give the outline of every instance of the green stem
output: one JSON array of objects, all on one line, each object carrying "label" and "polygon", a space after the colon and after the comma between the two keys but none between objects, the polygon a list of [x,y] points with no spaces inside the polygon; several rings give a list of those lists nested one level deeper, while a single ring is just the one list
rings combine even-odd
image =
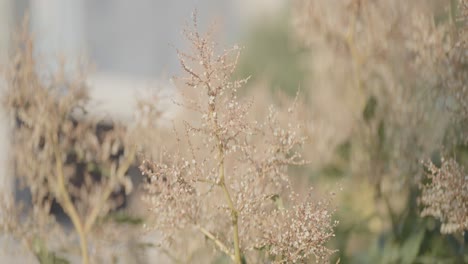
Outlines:
[{"label": "green stem", "polygon": [[[215,102],[209,104],[208,110],[210,117],[212,121],[213,127],[216,134],[217,143],[218,149],[218,153],[220,161],[219,168],[219,180],[218,184],[223,191],[229,207],[231,212],[231,222],[233,230],[234,252],[234,263],[238,264],[242,263],[241,259],[240,244],[238,222],[238,212],[234,204],[226,184],[225,181],[225,167],[224,158],[225,154],[224,143],[217,131],[219,127],[216,115],[214,114],[216,113]],[[209,90],[208,96],[211,96],[210,91],[211,89],[207,83]]]},{"label": "green stem", "polygon": [[223,148],[221,144],[219,144],[219,152],[221,159],[219,169],[219,185],[222,189],[224,193],[230,209],[231,213],[231,221],[233,229],[234,251],[234,262],[237,264],[241,264],[240,242],[239,238],[238,221],[238,212],[235,207],[228,189],[225,183],[225,179],[224,158],[224,152]]},{"label": "green stem", "polygon": [[197,226],[197,229],[207,237],[213,241],[219,249],[229,256],[234,261],[235,261],[235,257],[230,251],[226,245],[224,244],[218,239],[210,232],[204,228],[199,226]]}]

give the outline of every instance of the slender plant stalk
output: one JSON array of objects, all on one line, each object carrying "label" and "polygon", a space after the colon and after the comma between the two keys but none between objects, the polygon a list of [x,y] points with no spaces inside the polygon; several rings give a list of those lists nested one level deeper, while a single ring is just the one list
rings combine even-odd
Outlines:
[{"label": "slender plant stalk", "polygon": [[354,68],[354,78],[356,89],[359,91],[363,91],[363,87],[361,75],[361,67],[363,62],[358,50],[355,44],[355,28],[356,24],[357,16],[354,12],[352,18],[348,32],[346,36],[345,35],[345,40],[350,52],[352,60],[353,60]]},{"label": "slender plant stalk", "polygon": [[200,226],[197,226],[197,229],[207,237],[213,241],[219,249],[229,256],[230,256],[233,261],[235,261],[235,257],[230,251],[228,247],[218,239],[210,232],[204,228]]},{"label": "slender plant stalk", "polygon": [[[219,180],[218,184],[223,191],[229,207],[231,212],[231,222],[233,230],[234,252],[234,263],[239,264],[243,263],[241,260],[240,243],[238,225],[238,212],[234,204],[229,191],[226,184],[225,179],[225,170],[224,155],[225,157],[224,145],[219,135],[216,135],[218,148],[218,155],[220,159],[219,170]],[[216,110],[215,107],[215,103],[209,105],[210,116],[213,123],[213,127],[215,128],[215,131],[218,131],[219,125],[215,114]],[[208,88],[211,90],[209,84],[207,84]]]},{"label": "slender plant stalk", "polygon": [[230,209],[231,213],[231,221],[233,229],[234,251],[234,262],[237,264],[241,264],[240,243],[239,239],[238,224],[238,212],[235,207],[228,189],[225,183],[225,179],[224,156],[224,150],[221,143],[219,145],[219,152],[221,159],[219,167],[219,185],[222,189],[224,193]]},{"label": "slender plant stalk", "polygon": [[87,233],[84,227],[76,209],[66,189],[63,169],[60,152],[56,140],[52,140],[54,152],[56,163],[56,168],[58,191],[59,202],[64,209],[67,214],[70,218],[79,237],[82,259],[82,264],[89,264],[89,257],[87,239]]},{"label": "slender plant stalk", "polygon": [[[97,204],[93,208],[89,215],[86,219],[84,227],[85,231],[89,232],[94,224],[102,208],[111,195],[112,194],[114,185],[112,184],[108,184],[105,189],[101,198]],[[133,162],[136,149],[136,147],[132,146],[128,155],[124,162],[120,165],[115,178],[120,179],[124,177],[126,172]],[[115,179],[112,176],[110,180]]]}]

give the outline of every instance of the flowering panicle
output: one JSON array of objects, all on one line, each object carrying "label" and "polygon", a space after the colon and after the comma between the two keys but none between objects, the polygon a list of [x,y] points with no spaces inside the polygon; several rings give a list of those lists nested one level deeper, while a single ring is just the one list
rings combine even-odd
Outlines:
[{"label": "flowering panicle", "polygon": [[468,229],[468,175],[464,169],[453,159],[443,160],[440,169],[431,162],[424,162],[428,172],[427,175],[428,184],[420,184],[420,188],[422,192],[420,198],[420,202],[424,208],[421,213],[422,216],[432,216],[438,219],[442,222],[441,233],[448,234],[446,233],[466,232]]},{"label": "flowering panicle", "polygon": [[[182,138],[175,132],[178,148],[174,153],[164,152],[160,161],[143,161],[140,168],[147,178],[145,199],[154,213],[154,227],[168,237],[174,238],[181,229],[193,231],[207,238],[220,251],[227,255],[236,263],[254,258],[256,250],[264,251],[267,258],[273,258],[280,262],[290,261],[297,262],[314,255],[318,261],[325,262],[333,251],[326,249],[325,244],[333,233],[329,205],[325,203],[316,203],[309,199],[304,204],[297,204],[297,199],[292,199],[288,173],[288,166],[306,164],[299,151],[305,140],[301,133],[301,126],[291,124],[286,128],[281,128],[278,118],[279,112],[271,108],[264,123],[251,120],[249,112],[252,102],[239,99],[236,92],[248,79],[232,80],[231,76],[239,59],[240,48],[236,46],[217,55],[215,43],[210,39],[211,33],[202,36],[198,31],[196,17],[193,29],[184,32],[192,47],[192,53],[178,51],[180,62],[187,76],[182,79],[187,87],[195,89],[198,94],[187,99],[183,104],[198,115],[183,123],[186,137]],[[182,144],[188,150],[184,153]],[[291,107],[289,115],[294,113]]]}]

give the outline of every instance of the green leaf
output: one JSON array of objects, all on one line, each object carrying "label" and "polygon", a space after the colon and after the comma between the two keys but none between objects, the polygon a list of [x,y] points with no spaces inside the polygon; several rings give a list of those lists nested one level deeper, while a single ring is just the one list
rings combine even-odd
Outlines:
[{"label": "green leaf", "polygon": [[342,169],[339,165],[333,164],[329,164],[322,168],[321,173],[327,176],[338,177],[343,176],[345,172],[343,168]]},{"label": "green leaf", "polygon": [[380,121],[378,128],[378,136],[380,149],[382,150],[385,144],[386,136],[385,125],[384,121]]},{"label": "green leaf", "polygon": [[281,197],[277,194],[273,194],[269,196],[268,197],[268,198],[275,202]]},{"label": "green leaf", "polygon": [[337,146],[336,151],[339,156],[346,161],[349,161],[351,156],[351,142],[350,140],[346,140],[346,141],[342,143]]},{"label": "green leaf", "polygon": [[144,220],[143,218],[132,216],[126,213],[120,212],[119,213],[115,213],[110,215],[111,219],[115,221],[117,223],[122,224],[139,225],[143,224]]},{"label": "green leaf", "polygon": [[399,253],[399,249],[397,245],[394,242],[390,241],[387,243],[385,243],[385,244],[382,251],[379,263],[383,264],[398,263]]},{"label": "green leaf", "polygon": [[40,264],[70,264],[68,263],[70,262],[63,258],[59,257],[53,252],[48,250],[44,242],[40,239],[36,237],[33,242],[33,250]]},{"label": "green leaf", "polygon": [[421,244],[424,238],[425,233],[425,229],[422,229],[415,233],[406,240],[402,246],[401,251],[401,263],[403,264],[407,264],[414,263],[417,257],[420,250]]},{"label": "green leaf", "polygon": [[370,96],[367,101],[365,107],[363,111],[363,117],[366,122],[369,122],[375,115],[377,104],[377,100],[375,96]]}]

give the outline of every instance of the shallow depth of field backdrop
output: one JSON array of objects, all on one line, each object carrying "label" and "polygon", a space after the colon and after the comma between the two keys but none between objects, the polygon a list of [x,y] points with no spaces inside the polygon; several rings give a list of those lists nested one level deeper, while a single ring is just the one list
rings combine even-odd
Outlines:
[{"label": "shallow depth of field backdrop", "polygon": [[[280,114],[276,125],[287,128],[296,126],[304,141],[301,150],[291,147],[291,152],[299,151],[307,164],[283,163],[293,192],[316,201],[333,231],[308,252],[300,247],[286,249],[279,247],[278,252],[268,243],[242,248],[249,243],[240,236],[242,262],[289,263],[296,254],[300,263],[468,263],[468,1],[464,0],[353,0],[149,1],[0,0],[0,86],[2,90],[2,115],[0,119],[0,190],[3,201],[0,214],[0,263],[82,263],[84,247],[89,251],[90,263],[229,263],[236,260],[236,241],[230,242],[231,231],[217,230],[217,223],[230,220],[214,219],[201,229],[204,235],[183,234],[167,240],[152,221],[158,217],[155,194],[143,187],[153,179],[143,176],[138,168],[144,160],[165,161],[165,155],[178,155],[177,148],[192,149],[192,142],[181,140],[193,132],[181,120],[196,121],[196,111],[184,110],[180,103],[185,96],[197,98],[190,82],[176,77],[198,77],[179,61],[190,47],[190,41],[184,38],[183,30],[192,28],[195,9],[199,32],[213,31],[212,40],[220,44],[215,53],[233,47],[240,50],[237,66],[230,76],[241,100],[252,101],[246,119],[258,120],[269,116],[269,106],[273,104]],[[84,231],[80,233],[66,205],[53,198],[54,188],[44,162],[23,161],[20,149],[27,140],[19,131],[34,113],[28,113],[36,99],[56,101],[44,91],[15,95],[11,87],[20,90],[34,77],[31,86],[59,86],[59,98],[70,96],[55,79],[50,85],[45,79],[60,72],[65,82],[78,76],[89,93],[83,96],[78,86],[75,97],[66,102],[79,105],[86,100],[86,114],[99,121],[86,123],[70,142],[74,149],[63,157],[66,167],[80,149],[73,144],[88,135],[85,129],[95,129],[98,154],[103,149],[111,153],[107,160],[97,154],[81,165],[101,177],[109,171],[117,175],[115,182],[108,179],[110,193],[101,206],[93,207],[94,201],[75,206],[84,212]],[[79,204],[81,183],[68,179],[79,187],[69,189],[72,204]],[[35,212],[35,203],[51,202],[47,214]],[[17,61],[31,63],[32,76],[18,69]],[[269,197],[279,208],[288,207],[275,193]],[[111,134],[108,147],[101,139],[100,129]],[[51,185],[38,196],[40,201],[35,200],[35,191]],[[288,115],[291,104],[296,106],[297,114]],[[57,108],[75,114],[57,101]],[[62,127],[60,114],[52,124]],[[211,148],[198,152],[212,157]],[[249,79],[237,88],[235,80]],[[109,128],[101,120],[114,120]],[[55,227],[59,227],[61,235],[55,237]],[[37,173],[36,178],[19,174]],[[86,245],[80,244],[84,237],[89,237]],[[28,102],[21,106],[18,97]],[[159,212],[171,214],[171,208]],[[326,210],[320,203],[327,200]],[[185,221],[178,232],[187,227]]]}]

